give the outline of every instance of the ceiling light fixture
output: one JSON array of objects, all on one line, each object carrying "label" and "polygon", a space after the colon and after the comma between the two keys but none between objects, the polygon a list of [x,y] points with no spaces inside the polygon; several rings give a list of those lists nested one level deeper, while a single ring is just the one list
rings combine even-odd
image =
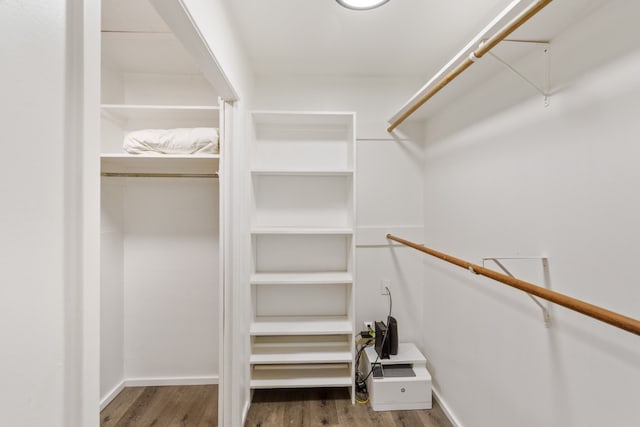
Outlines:
[{"label": "ceiling light fixture", "polygon": [[390,0],[336,0],[339,4],[347,8],[355,10],[367,10],[376,8],[388,2]]}]

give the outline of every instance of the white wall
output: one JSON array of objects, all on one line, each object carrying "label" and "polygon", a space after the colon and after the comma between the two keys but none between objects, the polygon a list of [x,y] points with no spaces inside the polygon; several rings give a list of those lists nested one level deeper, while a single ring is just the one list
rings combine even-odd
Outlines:
[{"label": "white wall", "polygon": [[130,385],[140,384],[195,383],[218,382],[218,361],[219,269],[219,190],[216,180],[184,179],[151,180],[102,178],[102,233],[101,334],[102,352],[101,375],[101,397],[108,401],[124,382]]},{"label": "white wall", "polygon": [[[640,234],[637,222],[640,213],[637,129],[637,113],[640,109],[640,52],[635,18],[640,14],[638,2],[611,1],[552,41],[552,70],[554,94],[547,109],[539,96],[511,106],[504,103],[508,92],[530,90],[505,73],[428,121],[426,128],[424,233],[426,245],[476,263],[489,256],[548,256],[551,289],[640,319],[640,291],[635,270]],[[468,426],[636,426],[640,424],[640,348],[638,337],[558,306],[550,307],[553,325],[546,330],[539,309],[522,293],[425,256],[423,341],[436,388],[461,425]],[[507,262],[522,279],[541,282],[540,267]]]},{"label": "white wall", "polygon": [[0,338],[2,345],[0,356],[0,410],[4,424],[15,426],[47,425],[52,426],[90,425],[97,420],[97,340],[94,323],[82,324],[83,317],[97,315],[96,306],[88,303],[96,297],[97,271],[86,271],[85,266],[98,263],[92,258],[97,255],[84,231],[95,222],[82,218],[81,210],[90,211],[98,205],[84,199],[86,187],[82,186],[83,156],[93,151],[82,144],[83,134],[95,121],[86,115],[86,122],[77,121],[85,106],[84,80],[77,74],[84,64],[83,47],[73,43],[82,32],[84,20],[94,11],[91,6],[77,14],[82,8],[80,1],[70,6],[65,1],[29,2],[8,0],[0,2],[0,27],[14,35],[0,40],[2,63],[0,71],[0,110],[5,141],[0,170],[2,199],[0,258]]},{"label": "white wall", "polygon": [[102,399],[113,397],[112,393],[117,392],[121,386],[124,379],[124,333],[125,329],[124,302],[124,213],[123,195],[124,190],[122,181],[103,179],[101,187],[101,206],[102,210],[100,239],[101,249],[100,253],[101,257],[100,300],[101,307],[100,314],[100,347],[101,351],[100,376],[100,395]]},{"label": "white wall", "polygon": [[[2,158],[2,178],[0,186],[3,197],[2,223],[0,313],[3,349],[0,353],[0,375],[3,379],[1,411],[7,424],[19,426],[42,425],[62,425],[64,389],[64,240],[64,199],[60,196],[64,190],[64,127],[65,95],[63,90],[65,81],[65,5],[62,0],[36,6],[12,1],[0,3],[0,22],[4,30],[15,34],[13,38],[3,38],[0,45],[3,59],[1,108],[6,149]],[[41,77],[41,69],[49,70],[46,80]]]},{"label": "white wall", "polygon": [[197,179],[133,180],[126,183],[124,190],[124,373],[126,380],[159,381],[175,378],[217,380],[218,368],[218,313],[219,307],[218,252],[218,184],[216,180]]},{"label": "white wall", "polygon": [[392,114],[395,107],[403,102],[419,84],[418,80],[377,77],[263,76],[257,79],[255,110],[355,111],[357,124],[356,197],[357,225],[356,248],[356,327],[363,328],[362,322],[385,319],[389,309],[389,298],[380,292],[381,279],[390,279],[393,299],[393,314],[398,319],[400,340],[420,343],[423,338],[418,325],[422,324],[421,295],[422,258],[404,248],[389,246],[385,236],[388,231],[410,238],[421,239],[423,213],[422,192],[422,136],[420,128],[405,127],[395,141],[386,131],[386,121]]},{"label": "white wall", "polygon": [[123,77],[124,83],[124,102],[128,104],[139,105],[155,104],[160,105],[217,105],[218,92],[199,74],[173,74],[125,73]]}]

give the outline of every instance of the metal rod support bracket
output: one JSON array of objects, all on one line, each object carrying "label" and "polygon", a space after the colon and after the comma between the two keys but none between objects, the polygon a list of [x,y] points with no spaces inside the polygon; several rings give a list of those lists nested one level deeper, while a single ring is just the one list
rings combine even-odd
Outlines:
[{"label": "metal rod support bracket", "polygon": [[542,50],[544,63],[544,69],[542,79],[542,87],[535,83],[521,72],[506,61],[491,51],[487,53],[526,83],[532,87],[544,97],[544,104],[547,108],[550,104],[550,43],[546,41],[522,40],[514,40],[506,39],[501,42],[504,43],[512,43],[533,45],[537,45]]},{"label": "metal rod support bracket", "polygon": [[[485,266],[486,261],[492,261],[507,275],[514,278],[516,277],[504,266],[502,261],[511,259],[526,260],[540,260],[542,265],[544,277],[544,283],[546,288],[549,289],[549,277],[548,258],[544,257],[488,257],[482,259],[482,265]],[[544,323],[546,328],[550,328],[552,323],[550,314],[547,308],[534,296],[525,292],[531,299],[542,311]]]}]

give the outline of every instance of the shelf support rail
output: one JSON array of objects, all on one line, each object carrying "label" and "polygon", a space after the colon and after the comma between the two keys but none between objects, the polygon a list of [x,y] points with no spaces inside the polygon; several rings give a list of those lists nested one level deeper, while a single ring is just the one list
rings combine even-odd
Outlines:
[{"label": "shelf support rail", "polygon": [[100,176],[107,177],[131,177],[136,178],[140,177],[151,178],[211,178],[215,179],[219,178],[219,173],[144,173],[122,172],[102,172]]},{"label": "shelf support rail", "polygon": [[451,71],[443,77],[412,104],[390,124],[386,131],[391,132],[438,92],[451,82],[508,36],[534,16],[541,10],[549,4],[553,0],[536,0],[502,28],[473,51]]},{"label": "shelf support rail", "polygon": [[[543,315],[543,319],[546,327],[549,328],[551,327],[551,319],[549,311],[542,304],[536,297],[530,294],[525,292],[525,293],[541,310]],[[493,261],[504,273],[510,277],[515,278],[515,277],[504,265],[501,261],[507,258],[502,258],[489,257],[491,258],[483,258],[483,268],[486,261]],[[541,258],[544,272],[545,282],[548,276],[548,260],[545,256]],[[528,258],[518,257],[520,258],[508,258],[509,259],[532,259]]]},{"label": "shelf support rail", "polygon": [[387,239],[400,243],[470,271],[475,274],[481,275],[549,301],[582,314],[632,333],[640,336],[640,320],[635,319],[577,299],[539,286],[469,262],[401,238],[387,233]]}]

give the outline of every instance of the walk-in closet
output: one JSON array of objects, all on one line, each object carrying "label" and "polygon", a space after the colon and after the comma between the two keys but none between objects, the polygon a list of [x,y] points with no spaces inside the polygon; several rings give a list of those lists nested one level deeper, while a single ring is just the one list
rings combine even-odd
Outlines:
[{"label": "walk-in closet", "polygon": [[640,427],[640,288],[635,268],[640,257],[640,147],[637,122],[640,109],[640,0],[0,0],[0,66],[2,129],[0,236],[0,427],[318,427],[382,426],[387,427]]},{"label": "walk-in closet", "polygon": [[[171,29],[148,1],[102,0],[101,129],[101,345],[100,394],[102,410],[125,388],[153,386],[213,385],[218,383],[220,354],[220,219],[219,162],[221,149],[218,95]],[[217,390],[206,398],[217,404]],[[217,420],[217,414],[208,412],[209,422]]]}]

